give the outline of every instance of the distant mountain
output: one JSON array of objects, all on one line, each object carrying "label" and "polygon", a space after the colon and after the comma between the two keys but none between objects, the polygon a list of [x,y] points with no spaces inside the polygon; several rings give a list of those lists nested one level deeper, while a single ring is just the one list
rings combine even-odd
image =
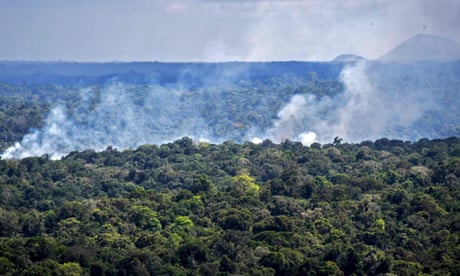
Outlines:
[{"label": "distant mountain", "polygon": [[460,45],[454,41],[439,36],[423,34],[419,34],[402,43],[388,53],[377,59],[377,61],[390,62],[404,62],[427,61],[449,61],[460,60]]}]

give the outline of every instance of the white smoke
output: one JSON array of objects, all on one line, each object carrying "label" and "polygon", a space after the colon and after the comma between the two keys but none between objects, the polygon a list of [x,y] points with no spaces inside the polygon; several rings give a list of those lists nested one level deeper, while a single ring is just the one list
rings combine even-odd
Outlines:
[{"label": "white smoke", "polygon": [[255,144],[260,144],[264,141],[262,139],[258,137],[255,137],[251,139],[251,142]]},{"label": "white smoke", "polygon": [[305,132],[300,134],[298,137],[301,143],[306,146],[309,146],[315,142],[317,137],[316,133],[309,131],[310,132]]},{"label": "white smoke", "polygon": [[[55,159],[59,158],[67,152],[60,151],[66,149],[67,144],[71,143],[70,133],[65,130],[70,128],[70,122],[67,120],[66,115],[62,106],[57,106],[52,109],[46,120],[44,128],[47,131],[35,130],[31,133],[26,135],[20,143],[18,142],[13,146],[9,148],[2,154],[2,158],[22,158],[30,156],[40,156],[50,152],[51,154],[50,158]],[[47,143],[42,141],[52,141],[52,143]]]},{"label": "white smoke", "polygon": [[344,86],[344,91],[332,97],[324,96],[320,98],[312,95],[294,95],[291,100],[278,114],[279,119],[274,122],[274,127],[267,132],[266,136],[278,143],[288,139],[294,141],[299,141],[308,146],[315,142],[324,143],[332,143],[335,137],[339,137],[348,142],[358,142],[364,140],[371,140],[391,136],[393,132],[398,134],[399,139],[403,138],[399,130],[408,127],[421,117],[425,112],[436,108],[436,100],[433,95],[419,91],[380,91],[370,82],[367,72],[367,64],[365,60],[345,66],[340,75],[340,79]]},{"label": "white smoke", "polygon": [[[374,140],[382,137],[404,139],[404,130],[411,137],[418,136],[411,128],[413,123],[420,119],[426,112],[436,108],[436,97],[435,93],[407,89],[398,91],[378,88],[370,79],[367,72],[368,64],[364,61],[348,65],[341,72],[340,79],[344,87],[343,92],[333,96],[295,95],[278,113],[278,119],[274,120],[271,129],[259,129],[256,120],[246,129],[241,129],[242,125],[235,124],[236,119],[225,116],[221,118],[206,117],[214,122],[207,122],[200,112],[209,112],[208,107],[202,107],[204,100],[200,97],[201,107],[195,98],[197,91],[187,91],[187,89],[156,86],[132,86],[120,84],[112,84],[106,87],[84,88],[71,103],[54,105],[44,123],[43,128],[34,130],[2,154],[2,158],[20,158],[47,155],[53,159],[58,159],[71,152],[89,149],[100,151],[110,146],[120,149],[135,148],[143,144],[160,144],[188,136],[196,140],[204,140],[216,143],[240,138],[259,143],[268,138],[277,144],[286,140],[299,141],[308,146],[315,142],[330,143],[336,136],[347,142],[358,142],[364,140]],[[220,111],[224,112],[230,103],[218,94],[213,94],[212,108],[216,115]],[[425,137],[430,136],[423,131],[420,136]],[[233,124],[233,132],[226,130]],[[216,132],[215,126],[223,128]]]},{"label": "white smoke", "polygon": [[7,149],[1,157],[5,159],[47,155],[52,159],[58,159],[72,151],[90,149],[101,151],[110,146],[120,149],[133,148],[143,144],[160,144],[187,136],[198,139],[202,137],[207,137],[207,125],[201,121],[196,109],[190,107],[190,102],[184,100],[187,96],[185,92],[159,87],[145,87],[143,91],[129,91],[131,87],[118,84],[113,84],[102,89],[85,89],[80,92],[79,98],[68,106],[58,105],[53,107],[47,117],[43,128],[33,131],[25,136],[22,141]]},{"label": "white smoke", "polygon": [[302,124],[304,120],[305,114],[303,109],[305,108],[306,100],[303,96],[297,95],[294,95],[289,103],[278,112],[279,120],[274,122],[274,128],[275,128],[273,140],[277,142],[283,141],[289,139],[298,135],[296,132],[302,129]]}]

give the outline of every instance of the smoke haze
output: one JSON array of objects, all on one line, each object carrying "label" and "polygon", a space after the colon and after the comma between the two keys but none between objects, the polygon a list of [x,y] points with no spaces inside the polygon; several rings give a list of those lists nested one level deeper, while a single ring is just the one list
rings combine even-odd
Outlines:
[{"label": "smoke haze", "polygon": [[140,95],[134,95],[128,91],[130,87],[120,84],[113,84],[98,91],[91,89],[85,89],[80,92],[79,100],[69,106],[59,105],[52,108],[46,119],[44,127],[25,136],[21,142],[3,152],[2,158],[22,158],[30,156],[40,156],[48,153],[51,159],[58,159],[71,151],[88,149],[103,150],[110,146],[120,149],[133,148],[143,144],[152,143],[159,144],[187,136],[197,139],[201,139],[206,137],[207,128],[190,104],[182,100],[187,96],[184,92],[167,90],[161,87],[150,87]]},{"label": "smoke haze", "polygon": [[[274,94],[258,96],[254,89],[246,91],[257,101],[240,98],[245,94],[236,94],[238,102],[227,99],[232,92],[221,92],[218,88],[213,95],[208,91],[190,90],[180,85],[174,88],[155,85],[135,86],[113,83],[103,87],[91,87],[82,89],[75,101],[54,104],[51,109],[42,128],[33,130],[17,143],[2,154],[2,158],[18,158],[47,155],[53,159],[58,159],[71,152],[92,149],[100,151],[112,146],[120,150],[137,147],[143,144],[160,144],[173,141],[186,136],[198,141],[207,141],[215,143],[231,140],[238,142],[250,141],[258,143],[267,138],[277,143],[287,140],[299,141],[308,146],[315,142],[330,143],[338,136],[346,142],[356,142],[381,138],[412,139],[436,137],[440,134],[422,124],[427,113],[439,111],[439,102],[443,93],[435,93],[409,85],[399,87],[382,85],[378,74],[369,74],[372,64],[364,61],[348,63],[340,74],[340,81],[343,85],[343,91],[330,95],[296,94],[273,115],[269,114],[271,98],[282,96]],[[267,118],[277,117],[265,125],[260,119],[260,113],[268,113]],[[253,118],[248,126],[242,125],[237,117]],[[243,114],[235,114],[235,109],[233,105],[244,106]]]},{"label": "smoke haze", "polygon": [[[312,95],[295,95],[287,105],[281,109],[278,115],[279,119],[274,121],[274,127],[266,132],[266,136],[278,143],[287,139],[301,142],[308,147],[314,142],[331,143],[336,136],[347,142],[357,142],[365,140],[373,140],[383,137],[406,139],[420,138],[426,136],[430,137],[434,133],[405,133],[401,131],[408,129],[428,112],[439,108],[437,103],[441,95],[435,95],[422,90],[404,89],[393,90],[387,89],[382,91],[371,84],[367,72],[369,63],[362,61],[344,67],[340,75],[340,79],[344,86],[344,91],[332,97],[326,96],[319,98]],[[415,127],[412,131],[418,131]]]}]

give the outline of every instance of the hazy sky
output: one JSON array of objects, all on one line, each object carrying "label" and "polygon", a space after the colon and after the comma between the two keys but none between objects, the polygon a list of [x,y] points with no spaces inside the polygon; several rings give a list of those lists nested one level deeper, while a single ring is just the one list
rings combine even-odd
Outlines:
[{"label": "hazy sky", "polygon": [[419,33],[435,34],[460,42],[460,1],[456,0],[311,0],[150,0],[0,0],[0,60],[58,60],[81,61],[204,61],[253,60],[329,60],[340,54],[353,53],[372,59],[383,55],[401,42]]}]

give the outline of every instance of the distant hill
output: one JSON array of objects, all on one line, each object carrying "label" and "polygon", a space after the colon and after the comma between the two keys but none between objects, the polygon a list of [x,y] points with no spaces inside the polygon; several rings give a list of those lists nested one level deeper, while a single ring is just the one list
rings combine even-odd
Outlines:
[{"label": "distant hill", "polygon": [[438,36],[423,34],[419,34],[402,43],[388,53],[377,59],[377,61],[390,62],[404,62],[427,61],[449,61],[460,60],[460,45],[452,40]]},{"label": "distant hill", "polygon": [[343,54],[338,56],[334,59],[331,61],[336,62],[354,62],[358,61],[367,60],[364,57],[352,54]]}]

